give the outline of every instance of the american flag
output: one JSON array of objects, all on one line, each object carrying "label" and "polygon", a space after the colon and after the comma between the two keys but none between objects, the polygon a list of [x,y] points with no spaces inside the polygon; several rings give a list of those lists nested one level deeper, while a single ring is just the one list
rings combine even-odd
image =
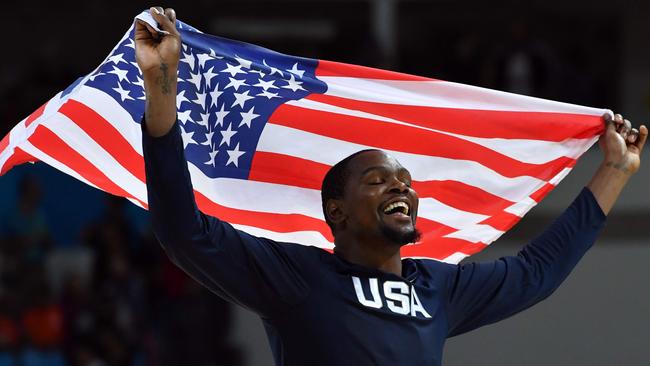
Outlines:
[{"label": "american flag", "polygon": [[[610,111],[562,103],[372,68],[285,55],[250,44],[207,35],[178,20],[182,41],[176,102],[184,146],[198,206],[204,213],[216,216],[251,234],[332,249],[333,237],[321,214],[320,183],[329,167],[354,152],[370,147],[385,150],[410,171],[421,200],[417,226],[424,233],[421,242],[403,247],[403,256],[432,258],[453,263],[486,247],[511,227],[567,175],[581,155],[596,141],[603,128],[601,116]],[[0,143],[0,176],[19,163],[41,161],[86,183],[147,208],[147,200],[140,128],[145,99],[142,76],[135,61],[132,26],[102,64],[89,74],[76,81],[15,126]],[[147,13],[137,16],[155,25]]]}]

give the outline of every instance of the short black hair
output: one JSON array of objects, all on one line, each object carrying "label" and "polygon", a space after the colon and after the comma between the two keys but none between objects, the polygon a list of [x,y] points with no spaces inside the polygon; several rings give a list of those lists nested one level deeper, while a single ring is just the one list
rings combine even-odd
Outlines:
[{"label": "short black hair", "polygon": [[322,207],[325,220],[333,233],[334,229],[333,223],[329,219],[326,210],[326,204],[331,199],[339,199],[343,198],[345,191],[345,186],[350,175],[349,168],[350,162],[357,156],[363,153],[373,151],[382,151],[377,149],[365,149],[352,154],[340,161],[330,168],[326,174],[323,180],[321,189]]}]

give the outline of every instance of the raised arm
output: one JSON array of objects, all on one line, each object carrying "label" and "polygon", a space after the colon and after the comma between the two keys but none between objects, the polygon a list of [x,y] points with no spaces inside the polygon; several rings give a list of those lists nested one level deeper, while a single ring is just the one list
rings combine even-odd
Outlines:
[{"label": "raised arm", "polygon": [[175,12],[170,9],[151,8],[151,15],[168,34],[162,35],[145,23],[136,20],[136,57],[143,74],[146,97],[146,107],[143,125],[143,145],[149,210],[154,233],[171,260],[196,280],[225,299],[242,305],[266,317],[272,317],[307,296],[308,289],[302,277],[300,266],[305,263],[299,259],[306,251],[302,246],[279,243],[247,234],[216,218],[205,215],[198,210],[176,118],[176,96],[177,74],[181,38],[175,27]]},{"label": "raised arm", "polygon": [[142,72],[146,94],[146,105],[145,109],[146,123],[146,131],[153,137],[160,137],[168,133],[176,121],[177,76],[181,43],[181,37],[175,26],[176,16],[174,9],[167,9],[163,11],[161,7],[151,7],[150,13],[164,31],[170,33],[166,35],[160,34],[144,21],[137,20],[135,26],[136,60]]},{"label": "raised arm", "polygon": [[517,256],[505,257],[493,262],[464,264],[452,268],[448,283],[448,302],[449,336],[460,334],[505,318],[529,307],[549,296],[563,281],[593,243],[604,224],[605,219],[628,180],[639,168],[641,152],[648,135],[648,129],[642,125],[639,131],[632,129],[629,122],[617,114],[613,121],[607,121],[607,128],[599,143],[604,155],[603,162],[588,185],[565,212],[541,235],[532,241]]}]

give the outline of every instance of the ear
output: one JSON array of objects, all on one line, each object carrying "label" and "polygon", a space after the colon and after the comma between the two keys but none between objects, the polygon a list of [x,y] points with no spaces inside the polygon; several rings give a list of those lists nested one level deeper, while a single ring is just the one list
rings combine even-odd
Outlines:
[{"label": "ear", "polygon": [[347,216],[345,212],[344,206],[342,201],[337,199],[330,199],[326,204],[326,213],[328,217],[329,221],[331,221],[337,228],[340,224],[346,220]]}]

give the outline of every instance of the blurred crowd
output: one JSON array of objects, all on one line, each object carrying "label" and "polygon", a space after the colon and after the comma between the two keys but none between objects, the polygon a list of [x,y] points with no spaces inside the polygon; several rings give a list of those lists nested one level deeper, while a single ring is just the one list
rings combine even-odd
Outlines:
[{"label": "blurred crowd", "polygon": [[40,181],[26,175],[20,182],[16,207],[5,213],[0,224],[0,366],[117,365],[242,365],[241,353],[235,345],[229,343],[232,318],[230,305],[205,290],[170,263],[149,230],[138,233],[125,215],[126,200],[111,196],[106,197],[104,212],[99,219],[89,222],[79,235],[79,245],[62,247],[53,242],[48,221],[42,211]]}]

